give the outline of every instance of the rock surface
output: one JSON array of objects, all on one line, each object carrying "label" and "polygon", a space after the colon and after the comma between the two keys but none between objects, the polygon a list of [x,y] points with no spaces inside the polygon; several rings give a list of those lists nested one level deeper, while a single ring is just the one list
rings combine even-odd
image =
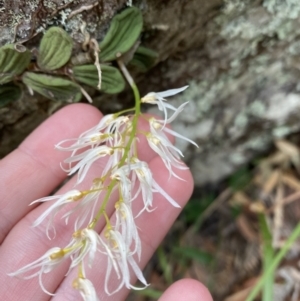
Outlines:
[{"label": "rock surface", "polygon": [[[300,87],[298,83],[300,63],[300,37],[298,28],[300,24],[300,2],[293,0],[263,0],[259,1],[243,0],[163,0],[132,0],[133,4],[140,8],[143,13],[145,22],[142,42],[159,53],[157,66],[145,74],[135,74],[142,94],[152,91],[159,91],[189,84],[191,88],[173,101],[178,105],[184,101],[191,101],[186,111],[179,119],[174,128],[198,143],[199,149],[177,142],[186,154],[185,158],[191,166],[197,185],[218,181],[270,147],[274,139],[299,131],[300,95]],[[118,11],[125,7],[126,1],[117,0],[103,1],[64,1],[60,0],[0,1],[0,45],[11,42],[20,42],[29,39],[25,44],[29,47],[37,47],[42,32],[51,25],[61,25],[79,45],[83,38],[79,27],[86,21],[86,28],[92,36],[99,40],[104,36],[112,16]],[[26,135],[50,114],[63,104],[57,104],[25,92],[22,99],[0,110],[0,156],[4,155],[17,146]],[[95,104],[106,111],[122,105],[130,98],[130,91],[110,98],[95,95]]]}]

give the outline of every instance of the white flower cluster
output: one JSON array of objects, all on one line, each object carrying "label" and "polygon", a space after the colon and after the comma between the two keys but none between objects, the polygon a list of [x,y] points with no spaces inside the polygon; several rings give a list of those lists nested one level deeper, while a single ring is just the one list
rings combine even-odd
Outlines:
[{"label": "white flower cluster", "polygon": [[[78,289],[84,300],[94,301],[99,300],[91,281],[86,278],[85,264],[91,268],[96,254],[100,252],[108,257],[104,287],[105,292],[110,295],[118,291],[124,286],[129,289],[141,289],[131,284],[130,276],[133,272],[137,278],[145,287],[148,285],[137,262],[141,257],[141,242],[135,220],[144,211],[152,212],[154,193],[160,193],[172,206],[179,207],[175,200],[164,191],[154,179],[147,163],[138,159],[136,147],[137,140],[136,135],[137,116],[122,116],[118,114],[111,114],[102,118],[98,125],[85,132],[77,139],[68,139],[55,146],[58,150],[71,152],[71,156],[63,162],[68,166],[64,169],[70,176],[77,172],[77,184],[83,182],[94,162],[100,159],[105,161],[105,166],[100,174],[94,180],[90,189],[81,191],[75,189],[61,195],[46,197],[32,203],[54,201],[35,222],[33,226],[38,226],[47,219],[47,234],[50,239],[50,229],[55,231],[54,219],[61,208],[71,203],[76,204],[62,216],[68,224],[71,216],[75,216],[74,231],[71,241],[63,248],[55,247],[50,249],[40,258],[15,272],[9,275],[13,276],[24,274],[25,279],[38,276],[40,285],[45,292],[50,294],[42,284],[42,275],[51,271],[67,258],[71,259],[70,269],[78,266],[78,276],[73,283],[74,288]],[[173,169],[186,169],[180,160],[182,152],[169,141],[168,136],[172,135],[186,140],[196,145],[194,142],[169,129],[166,125],[172,122],[183,109],[187,102],[177,108],[167,103],[165,97],[174,95],[188,88],[184,87],[159,93],[149,93],[140,100],[145,103],[157,104],[159,109],[164,112],[164,119],[160,120],[153,117],[149,119],[149,132],[145,133],[149,146],[158,154],[169,172],[169,176],[179,177]],[[105,210],[107,202],[114,191],[118,191],[119,199],[115,205],[115,221],[113,225]],[[139,195],[143,201],[143,208],[135,217],[132,211],[132,205]],[[94,229],[100,217],[105,219],[107,225],[101,236]],[[120,280],[117,287],[110,291],[109,286],[109,281],[114,274]],[[172,116],[168,117],[168,110],[174,111]]]}]

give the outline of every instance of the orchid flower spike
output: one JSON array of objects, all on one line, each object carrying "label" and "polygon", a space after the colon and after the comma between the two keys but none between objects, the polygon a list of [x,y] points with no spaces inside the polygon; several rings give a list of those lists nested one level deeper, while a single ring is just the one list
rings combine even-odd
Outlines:
[{"label": "orchid flower spike", "polygon": [[[94,264],[96,256],[100,253],[107,256],[107,263],[102,291],[108,295],[112,295],[124,288],[140,290],[148,286],[139,264],[142,257],[142,241],[136,219],[143,214],[150,214],[155,209],[155,197],[158,193],[171,205],[176,208],[180,207],[176,200],[164,188],[160,183],[156,182],[149,165],[138,157],[138,134],[145,135],[148,145],[161,159],[169,173],[169,177],[175,177],[182,180],[174,171],[188,169],[181,160],[183,152],[169,140],[170,136],[182,139],[197,146],[194,141],[172,130],[168,126],[183,110],[188,102],[183,103],[177,108],[167,102],[167,98],[175,95],[185,90],[188,86],[156,93],[152,92],[140,99],[139,92],[136,86],[132,85],[136,104],[135,108],[104,116],[95,126],[81,134],[78,138],[66,139],[56,145],[56,149],[71,154],[63,161],[66,168],[61,167],[70,176],[76,173],[75,185],[73,189],[60,195],[44,197],[31,203],[48,203],[42,206],[46,208],[33,224],[34,228],[47,220],[46,233],[49,239],[49,228],[55,229],[54,219],[58,214],[67,224],[71,223],[74,231],[64,248],[53,247],[38,259],[14,272],[10,276],[24,275],[24,279],[30,279],[37,276],[41,287],[45,293],[51,294],[44,286],[42,280],[43,275],[50,272],[67,259],[69,263],[68,278],[72,269],[77,268],[78,272],[72,286],[77,289],[84,301],[100,301],[92,282],[85,276],[85,265],[95,270]],[[149,123],[148,133],[138,129],[139,118],[143,117],[140,103],[157,104],[159,110],[165,114],[163,119],[145,117]],[[143,286],[138,288],[132,284],[132,277],[136,277]],[[104,230],[102,234],[97,233],[103,226]],[[142,209],[137,213],[137,207]],[[116,210],[112,212],[113,205]],[[135,111],[129,115],[125,114]]]}]

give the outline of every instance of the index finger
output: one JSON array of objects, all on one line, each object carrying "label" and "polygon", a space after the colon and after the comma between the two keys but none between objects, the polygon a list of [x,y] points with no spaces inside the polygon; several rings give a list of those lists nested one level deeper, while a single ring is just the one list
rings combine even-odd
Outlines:
[{"label": "index finger", "polygon": [[61,168],[59,163],[69,154],[56,151],[53,146],[65,138],[76,137],[83,131],[89,128],[99,121],[102,115],[95,107],[85,104],[73,104],[62,109],[49,118],[40,126],[14,151],[0,161],[0,245],[9,231],[21,218],[33,209],[27,205],[32,201],[50,193],[54,189],[66,178],[66,174]]}]

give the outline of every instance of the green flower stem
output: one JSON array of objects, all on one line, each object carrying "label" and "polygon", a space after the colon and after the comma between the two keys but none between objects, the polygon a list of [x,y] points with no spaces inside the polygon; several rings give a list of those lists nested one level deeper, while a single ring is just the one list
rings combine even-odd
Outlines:
[{"label": "green flower stem", "polygon": [[[120,68],[131,87],[132,88],[135,100],[135,113],[132,122],[132,130],[130,134],[129,140],[125,148],[124,154],[121,160],[120,159],[119,167],[123,166],[126,161],[127,158],[133,142],[137,132],[137,127],[139,115],[141,114],[141,108],[140,110],[141,103],[139,90],[138,89],[127,69],[123,62],[120,60],[118,60],[118,65],[119,63]],[[105,213],[105,210],[113,189],[118,181],[115,179],[111,181],[111,182],[107,188],[107,192],[104,199],[102,204],[97,214],[93,220],[93,223],[91,227],[94,228],[96,225],[101,216],[101,215]],[[108,220],[107,221],[107,226],[111,228],[111,226]]]}]

